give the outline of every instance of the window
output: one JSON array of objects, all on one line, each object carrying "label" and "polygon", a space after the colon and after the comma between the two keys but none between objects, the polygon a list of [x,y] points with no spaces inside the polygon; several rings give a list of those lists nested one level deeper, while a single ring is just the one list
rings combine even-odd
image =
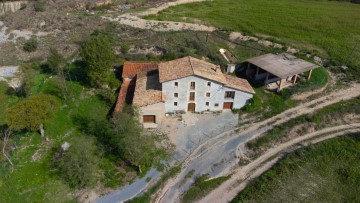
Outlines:
[{"label": "window", "polygon": [[177,98],[178,98],[178,93],[174,93],[174,97]]},{"label": "window", "polygon": [[205,105],[208,106],[209,106],[209,102],[206,102]]},{"label": "window", "polygon": [[174,86],[177,87],[178,87],[178,82],[174,82]]},{"label": "window", "polygon": [[176,102],[174,102],[174,106],[177,106],[179,104]]},{"label": "window", "polygon": [[211,82],[207,82],[207,86],[211,87],[209,86],[211,86]]},{"label": "window", "polygon": [[219,105],[219,103],[215,103],[215,107],[218,107]]},{"label": "window", "polygon": [[210,98],[211,94],[210,92],[207,92],[206,95],[207,98]]},{"label": "window", "polygon": [[225,91],[225,98],[230,98],[234,99],[235,95],[235,91]]},{"label": "window", "polygon": [[191,101],[195,101],[195,92],[190,92],[189,100]]},{"label": "window", "polygon": [[194,90],[195,88],[195,82],[191,82],[190,85],[190,89]]}]

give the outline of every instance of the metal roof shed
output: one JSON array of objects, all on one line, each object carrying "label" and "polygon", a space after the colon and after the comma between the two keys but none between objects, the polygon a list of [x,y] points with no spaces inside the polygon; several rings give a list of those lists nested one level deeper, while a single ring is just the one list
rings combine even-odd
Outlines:
[{"label": "metal roof shed", "polygon": [[[265,79],[265,85],[270,83],[279,81],[278,90],[282,90],[284,83],[289,82],[295,84],[297,80],[299,74],[309,71],[308,79],[310,79],[313,69],[314,69],[320,66],[309,62],[286,53],[275,55],[277,54],[267,54],[246,60],[249,64],[248,68],[249,70],[251,64],[256,66],[255,77],[254,75],[255,80]],[[276,78],[269,79],[271,73]],[[258,74],[261,72],[260,69],[267,73]]]},{"label": "metal roof shed", "polygon": [[318,65],[308,62],[302,59],[296,58],[295,56],[285,53],[284,53],[276,55],[274,54],[268,54],[252,58],[246,61],[276,76],[282,79],[286,79],[288,77],[303,73],[319,67]]}]

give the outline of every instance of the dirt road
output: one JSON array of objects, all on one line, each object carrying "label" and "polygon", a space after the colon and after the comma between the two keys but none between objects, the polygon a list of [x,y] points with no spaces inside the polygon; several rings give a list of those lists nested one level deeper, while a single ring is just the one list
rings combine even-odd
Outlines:
[{"label": "dirt road", "polygon": [[[240,191],[244,189],[251,180],[257,177],[272,167],[277,161],[282,156],[278,156],[276,159],[269,161],[268,160],[278,154],[286,151],[298,144],[302,144],[302,146],[306,146],[339,136],[344,135],[360,132],[360,123],[355,123],[357,124],[344,125],[328,128],[305,135],[297,138],[268,150],[261,156],[249,164],[236,170],[231,178],[223,183],[222,185],[214,190],[205,197],[199,202],[228,202],[232,200]],[[314,140],[306,141],[307,140],[318,137],[318,136],[322,137]],[[320,136],[325,134],[326,136]]]},{"label": "dirt road", "polygon": [[[275,126],[288,121],[291,119],[302,115],[311,113],[326,106],[339,102],[343,100],[348,100],[360,96],[360,84],[353,84],[350,87],[336,91],[309,102],[303,103],[278,115],[266,120],[253,124],[249,127],[244,128],[242,127],[228,131],[217,136],[200,145],[185,159],[181,173],[176,177],[168,181],[165,185],[157,194],[155,198],[155,202],[179,202],[182,192],[188,189],[196,176],[208,173],[213,177],[229,174],[233,167],[237,166],[238,159],[236,155],[239,146],[261,135],[271,129]],[[184,181],[185,176],[192,170],[196,170],[194,176]]]}]

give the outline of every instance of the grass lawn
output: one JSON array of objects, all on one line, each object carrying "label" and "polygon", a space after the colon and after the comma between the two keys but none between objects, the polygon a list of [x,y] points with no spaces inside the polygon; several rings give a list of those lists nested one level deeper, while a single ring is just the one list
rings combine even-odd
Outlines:
[{"label": "grass lawn", "polygon": [[360,180],[360,162],[358,161],[360,156],[360,134],[337,138],[302,149],[295,151],[271,169],[256,179],[235,198],[232,202],[321,202],[360,202],[359,190]]},{"label": "grass lawn", "polygon": [[[253,35],[261,36],[295,46],[301,49],[317,53],[325,57],[329,56],[339,62],[360,68],[360,63],[358,59],[360,56],[360,5],[346,2],[319,0],[254,0],[250,1],[244,0],[216,0],[205,2],[181,5],[169,8],[155,15],[145,17],[149,19],[181,21],[202,23],[212,25],[227,30],[238,31]],[[352,57],[348,58],[351,52],[353,52]],[[357,42],[357,49],[353,51]]]}]

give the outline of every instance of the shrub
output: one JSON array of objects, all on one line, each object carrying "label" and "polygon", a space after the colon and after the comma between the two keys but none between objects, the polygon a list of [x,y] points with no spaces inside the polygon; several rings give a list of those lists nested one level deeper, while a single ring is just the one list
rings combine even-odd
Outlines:
[{"label": "shrub", "polygon": [[46,4],[44,0],[37,0],[36,2],[35,0],[34,6],[34,10],[37,12],[44,12],[46,9]]},{"label": "shrub", "polygon": [[99,164],[99,156],[96,151],[98,151],[93,138],[84,136],[74,137],[70,142],[70,148],[66,151],[62,151],[56,154],[53,161],[55,166],[58,171],[58,175],[72,187],[81,188],[87,186],[91,186],[96,180],[96,173],[99,169],[98,162]]},{"label": "shrub", "polygon": [[63,64],[65,60],[64,56],[61,55],[56,49],[52,48],[51,50],[50,48],[50,54],[47,60],[49,68],[51,71],[51,72],[55,74],[59,74],[61,72],[60,69]]},{"label": "shrub", "polygon": [[38,43],[36,39],[37,38],[32,38],[28,40],[27,40],[24,45],[23,48],[25,51],[29,52],[33,52],[37,49],[38,45]]}]

